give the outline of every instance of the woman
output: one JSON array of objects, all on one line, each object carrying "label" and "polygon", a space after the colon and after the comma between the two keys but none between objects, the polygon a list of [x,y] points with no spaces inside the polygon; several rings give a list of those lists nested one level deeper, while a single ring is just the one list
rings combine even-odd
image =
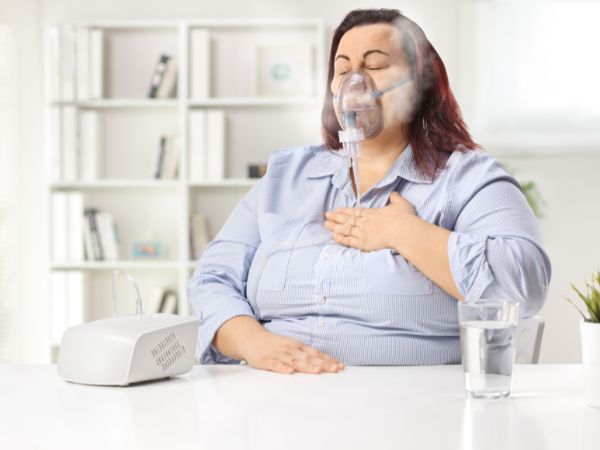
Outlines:
[{"label": "woman", "polygon": [[[252,367],[284,373],[303,372],[311,373],[336,372],[348,365],[413,365],[461,363],[456,302],[495,297],[519,300],[522,318],[533,315],[543,306],[550,277],[550,262],[543,248],[537,222],[517,182],[491,157],[476,147],[467,130],[449,86],[444,64],[419,27],[396,10],[358,10],[350,12],[334,32],[329,60],[328,85],[322,116],[324,144],[277,150],[270,156],[267,173],[242,199],[202,257],[187,288],[193,312],[200,320],[197,354],[200,363],[229,363],[245,361]],[[341,155],[334,101],[342,77],[352,69],[369,73],[379,90],[405,79],[412,80],[382,96],[383,130],[364,142],[359,160],[360,208],[347,158]]]}]

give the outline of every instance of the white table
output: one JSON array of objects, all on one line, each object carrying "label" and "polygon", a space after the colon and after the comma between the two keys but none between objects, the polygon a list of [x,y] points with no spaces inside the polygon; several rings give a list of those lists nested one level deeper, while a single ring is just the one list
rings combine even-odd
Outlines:
[{"label": "white table", "polygon": [[71,384],[58,378],[55,366],[2,365],[0,369],[0,449],[73,449],[82,450],[105,449],[258,449],[421,449],[425,450],[462,449],[476,450],[555,449],[565,450],[600,449],[600,410],[586,406],[583,395],[581,365],[516,365],[512,397],[501,400],[467,400],[463,388],[463,375],[461,366],[407,367],[349,367],[337,374],[310,375],[306,374],[282,375],[241,366],[195,366],[191,373],[164,381],[124,387],[99,387]]}]

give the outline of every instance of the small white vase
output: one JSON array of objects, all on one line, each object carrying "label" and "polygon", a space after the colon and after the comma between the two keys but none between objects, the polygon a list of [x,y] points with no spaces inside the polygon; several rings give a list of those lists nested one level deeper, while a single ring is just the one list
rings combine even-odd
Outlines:
[{"label": "small white vase", "polygon": [[600,323],[587,322],[582,320],[580,328],[581,332],[582,354],[582,359],[584,376],[586,403],[591,406],[600,408]]}]

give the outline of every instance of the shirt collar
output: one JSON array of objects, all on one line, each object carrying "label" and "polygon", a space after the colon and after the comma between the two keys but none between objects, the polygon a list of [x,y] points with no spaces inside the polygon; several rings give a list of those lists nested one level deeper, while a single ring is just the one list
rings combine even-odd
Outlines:
[{"label": "shirt collar", "polygon": [[[339,174],[347,171],[349,164],[348,159],[335,150],[333,150],[321,145],[306,168],[306,178],[315,178]],[[412,147],[409,143],[407,146],[394,162],[383,179],[378,182],[376,186],[380,187],[389,184],[399,177],[415,183],[431,184],[434,181],[425,175],[417,168],[414,158]]]}]

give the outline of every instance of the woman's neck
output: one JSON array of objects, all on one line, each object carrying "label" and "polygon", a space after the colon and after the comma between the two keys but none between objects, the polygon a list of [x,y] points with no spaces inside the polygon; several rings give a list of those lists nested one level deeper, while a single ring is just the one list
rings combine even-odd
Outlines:
[{"label": "woman's neck", "polygon": [[398,133],[392,136],[380,135],[373,139],[363,141],[361,148],[359,161],[365,166],[387,170],[408,145],[408,141],[403,134]]}]

